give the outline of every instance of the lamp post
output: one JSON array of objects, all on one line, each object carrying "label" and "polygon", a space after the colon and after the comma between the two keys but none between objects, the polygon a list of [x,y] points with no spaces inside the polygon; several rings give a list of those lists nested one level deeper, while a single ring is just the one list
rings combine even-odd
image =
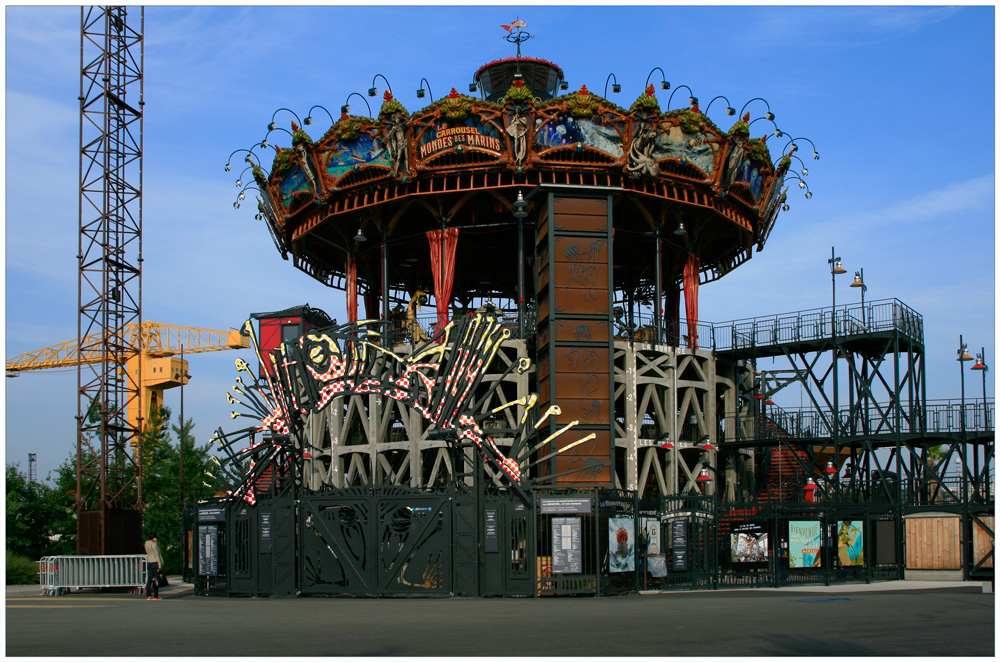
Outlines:
[{"label": "lamp post", "polygon": [[[982,372],[983,392],[983,407],[984,411],[983,426],[984,432],[990,429],[988,418],[988,404],[986,398],[986,374],[988,367],[985,363],[985,349],[983,346],[980,353],[976,357],[976,362],[971,369]],[[979,492],[979,449],[977,448],[974,455],[974,472],[976,485],[975,485],[977,493]]]},{"label": "lamp post", "polygon": [[831,246],[831,257],[829,261],[831,272],[832,294],[831,328],[833,351],[833,361],[832,365],[833,375],[833,414],[831,419],[832,427],[832,437],[835,461],[839,463],[839,405],[838,356],[836,325],[836,299],[835,280],[837,275],[842,274],[846,272],[839,257],[835,255],[835,248]]},{"label": "lamp post", "polygon": [[865,326],[866,322],[865,317],[865,306],[864,299],[867,288],[864,282],[863,269],[862,267],[860,270],[855,272],[855,280],[849,287],[861,288],[861,316],[862,326]]},{"label": "lamp post", "polygon": [[964,383],[964,363],[973,359],[968,353],[968,350],[963,337],[960,333],[960,344],[957,352],[960,371],[961,397],[960,422],[960,434],[962,466],[962,491],[963,505],[967,499],[967,492],[966,475],[967,471],[966,442],[965,390]]},{"label": "lamp post", "polygon": [[976,362],[971,369],[974,370],[981,371],[982,375],[984,408],[984,416],[983,423],[985,431],[990,429],[988,411],[988,405],[986,397],[986,372],[988,371],[988,367],[985,363],[985,350],[984,346],[976,357]]},{"label": "lamp post", "polygon": [[518,195],[516,200],[513,205],[515,210],[513,214],[517,222],[518,244],[518,322],[519,339],[525,339],[524,316],[525,294],[524,271],[524,248],[523,225],[524,221],[527,216],[526,208],[528,204],[524,199],[521,191],[518,191]]}]

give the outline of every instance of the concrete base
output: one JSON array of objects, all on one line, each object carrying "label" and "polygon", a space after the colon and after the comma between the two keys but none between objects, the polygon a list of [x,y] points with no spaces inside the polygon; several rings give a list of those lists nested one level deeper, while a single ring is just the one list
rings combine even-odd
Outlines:
[{"label": "concrete base", "polygon": [[905,569],[905,576],[907,580],[924,581],[963,581],[962,570],[915,570]]}]

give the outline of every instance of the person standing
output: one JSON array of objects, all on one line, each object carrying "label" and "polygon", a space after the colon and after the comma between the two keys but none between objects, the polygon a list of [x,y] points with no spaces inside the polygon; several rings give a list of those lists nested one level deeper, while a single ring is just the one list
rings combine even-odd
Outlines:
[{"label": "person standing", "polygon": [[147,557],[147,566],[146,595],[146,600],[160,600],[158,593],[159,584],[157,578],[159,569],[163,564],[158,544],[157,538],[154,534],[151,538],[144,543],[145,552]]}]

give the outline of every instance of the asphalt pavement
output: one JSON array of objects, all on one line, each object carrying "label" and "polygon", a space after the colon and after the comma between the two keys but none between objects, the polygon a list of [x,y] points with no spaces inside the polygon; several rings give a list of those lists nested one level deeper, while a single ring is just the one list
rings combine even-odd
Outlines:
[{"label": "asphalt pavement", "polygon": [[890,582],[873,584],[708,591],[678,591],[596,598],[485,599],[463,598],[358,599],[304,598],[211,598],[194,596],[192,586],[175,580],[161,591],[162,601],[148,601],[136,595],[83,590],[51,598],[8,586],[6,604],[6,654],[10,656],[485,656],[951,656],[993,657],[995,652],[994,596],[983,583],[943,582]]}]

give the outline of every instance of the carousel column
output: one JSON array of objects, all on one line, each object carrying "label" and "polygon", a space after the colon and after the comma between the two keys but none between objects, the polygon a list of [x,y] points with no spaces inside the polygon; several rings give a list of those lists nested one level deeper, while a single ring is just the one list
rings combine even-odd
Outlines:
[{"label": "carousel column", "polygon": [[657,225],[656,234],[655,247],[656,251],[655,258],[655,272],[654,313],[655,344],[663,344],[663,318],[662,297],[663,293],[662,282],[662,244],[660,236],[660,229]]},{"label": "carousel column", "polygon": [[387,238],[384,226],[381,232],[381,295],[382,301],[381,312],[381,316],[388,324],[390,307],[389,296],[388,261],[387,246]]},{"label": "carousel column", "polygon": [[356,257],[352,255],[347,259],[346,280],[346,309],[349,323],[358,321],[358,303],[357,296],[358,292],[357,283],[357,264]]},{"label": "carousel column", "polygon": [[326,420],[330,438],[330,465],[326,484],[338,488],[344,487],[342,460],[342,437],[341,432],[343,428],[345,398],[341,396],[333,399],[328,408],[329,413]]},{"label": "carousel column", "polygon": [[623,351],[622,364],[624,380],[625,421],[626,427],[624,440],[626,460],[625,475],[626,481],[625,490],[639,490],[638,481],[638,439],[639,425],[637,407],[636,361],[634,345],[630,343],[623,343],[624,349],[618,351]]}]

